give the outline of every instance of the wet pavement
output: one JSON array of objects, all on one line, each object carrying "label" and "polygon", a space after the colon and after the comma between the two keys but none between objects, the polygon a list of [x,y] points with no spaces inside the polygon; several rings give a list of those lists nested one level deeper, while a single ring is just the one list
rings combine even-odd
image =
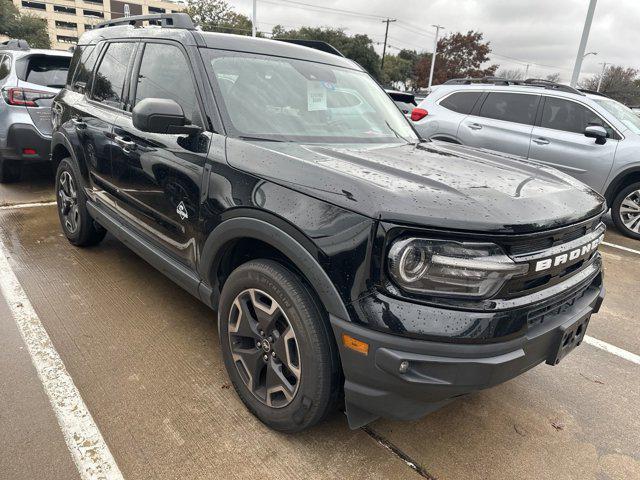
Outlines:
[{"label": "wet pavement", "polygon": [[[213,312],[171,282],[109,235],[98,247],[83,249],[72,247],[61,234],[54,206],[0,210],[0,237],[8,250],[10,264],[95,420],[126,479],[225,479],[258,477],[262,479],[379,478],[399,479],[422,478],[405,460],[412,460],[426,477],[442,479],[640,479],[640,366],[585,343],[556,367],[542,365],[501,386],[468,396],[416,422],[374,421],[369,432],[349,429],[340,412],[318,427],[299,435],[282,435],[268,430],[246,410],[230,386],[222,361]],[[5,302],[0,301],[0,479],[78,479],[78,475],[59,428]],[[608,292],[602,311],[591,320],[588,334],[640,356],[640,285],[637,281],[640,255],[608,246],[602,246]],[[39,201],[53,200],[52,195],[26,194],[0,187],[0,199]],[[606,241],[640,251],[640,242],[624,238],[610,227]]]}]

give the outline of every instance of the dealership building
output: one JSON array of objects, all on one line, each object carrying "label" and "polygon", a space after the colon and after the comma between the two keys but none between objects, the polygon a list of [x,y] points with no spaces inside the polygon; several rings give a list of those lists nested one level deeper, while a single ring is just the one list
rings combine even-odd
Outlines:
[{"label": "dealership building", "polygon": [[124,2],[115,0],[13,0],[21,13],[42,17],[47,20],[49,34],[52,48],[65,50],[77,43],[79,37],[84,31],[92,28],[95,24],[107,19],[118,18],[128,15],[136,15],[177,12],[185,9],[185,5],[177,2],[164,0],[128,0]]}]

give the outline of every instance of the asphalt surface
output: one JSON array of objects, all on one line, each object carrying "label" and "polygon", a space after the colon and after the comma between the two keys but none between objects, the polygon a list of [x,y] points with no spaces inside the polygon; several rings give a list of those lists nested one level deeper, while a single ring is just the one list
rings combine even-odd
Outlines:
[{"label": "asphalt surface", "polygon": [[[0,186],[0,235],[12,268],[70,374],[126,479],[223,479],[246,478],[277,479],[364,478],[417,479],[422,477],[444,479],[640,479],[640,365],[585,343],[556,367],[540,366],[501,386],[465,397],[416,422],[375,421],[368,430],[350,431],[342,414],[336,413],[324,424],[300,435],[282,435],[268,430],[246,410],[234,392],[224,371],[213,313],[110,236],[97,247],[82,250],[71,246],[61,234],[54,205],[10,209],[5,205],[52,201],[51,180],[44,175],[31,177],[26,185]],[[15,480],[80,478],[10,310],[0,296],[0,477]],[[640,356],[640,285],[638,281],[640,254],[603,245],[607,294],[601,313],[592,318],[587,334]],[[605,241],[640,251],[640,243],[620,236],[611,225]]]}]

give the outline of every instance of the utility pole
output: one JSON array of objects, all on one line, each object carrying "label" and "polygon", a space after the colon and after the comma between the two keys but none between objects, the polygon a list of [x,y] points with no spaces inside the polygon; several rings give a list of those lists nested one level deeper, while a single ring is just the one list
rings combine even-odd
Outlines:
[{"label": "utility pole", "polygon": [[526,67],[524,76],[524,80],[528,79],[528,75],[530,64],[526,64]]},{"label": "utility pole", "polygon": [[252,24],[252,36],[256,38],[257,28],[257,0],[253,0]]},{"label": "utility pole", "polygon": [[571,79],[570,85],[575,88],[577,84],[585,54],[586,45],[588,40],[590,30],[596,6],[597,0],[590,0],[589,7],[587,13],[580,43],[575,63]]},{"label": "utility pole", "polygon": [[607,63],[608,62],[602,62],[602,70],[601,75],[598,82],[597,89],[596,91],[599,92],[601,87],[603,78],[605,74]]},{"label": "utility pole", "polygon": [[386,53],[387,39],[388,37],[389,23],[394,22],[397,20],[395,19],[391,19],[387,18],[386,20],[382,21],[382,23],[386,23],[385,34],[384,40],[382,57],[381,64],[381,70],[383,70],[385,57]]},{"label": "utility pole", "polygon": [[431,66],[430,73],[428,88],[429,92],[431,90],[434,72],[435,63],[435,59],[437,54],[437,49],[439,33],[440,29],[442,29],[445,27],[438,25],[432,25],[436,30],[433,49]]}]

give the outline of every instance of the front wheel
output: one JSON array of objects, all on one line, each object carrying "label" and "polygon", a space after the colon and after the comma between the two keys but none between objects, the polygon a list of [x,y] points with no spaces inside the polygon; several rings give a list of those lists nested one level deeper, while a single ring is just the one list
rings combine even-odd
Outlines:
[{"label": "front wheel", "polygon": [[318,305],[300,277],[279,263],[269,260],[253,260],[235,269],[224,284],[219,307],[219,334],[226,369],[238,395],[252,413],[268,426],[279,431],[292,432],[304,430],[322,420],[335,406],[339,391],[339,371],[337,355],[327,322],[322,316]]},{"label": "front wheel", "polygon": [[626,236],[640,240],[640,181],[630,185],[621,190],[615,198],[612,205],[612,218],[617,228]]}]

